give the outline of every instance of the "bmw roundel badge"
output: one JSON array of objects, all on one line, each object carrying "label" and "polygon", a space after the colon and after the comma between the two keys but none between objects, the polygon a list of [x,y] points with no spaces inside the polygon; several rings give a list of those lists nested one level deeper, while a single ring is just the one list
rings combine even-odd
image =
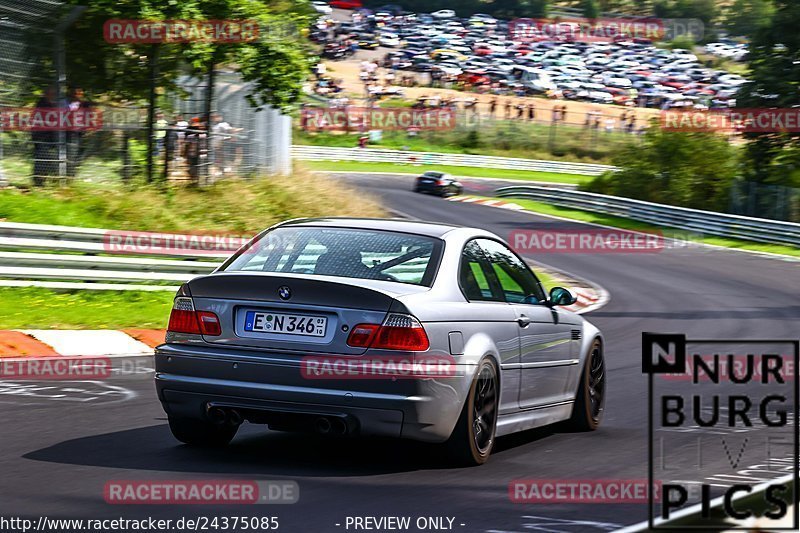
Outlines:
[{"label": "bmw roundel badge", "polygon": [[292,292],[291,294],[291,290],[287,285],[286,287],[285,285],[278,288],[278,293],[279,297],[283,300],[287,300],[291,298]]}]

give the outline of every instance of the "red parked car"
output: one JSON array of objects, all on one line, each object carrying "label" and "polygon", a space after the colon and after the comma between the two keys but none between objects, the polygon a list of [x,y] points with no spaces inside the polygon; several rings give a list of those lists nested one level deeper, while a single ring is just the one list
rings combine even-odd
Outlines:
[{"label": "red parked car", "polygon": [[332,8],[345,9],[359,9],[363,7],[361,0],[333,0],[328,3]]}]

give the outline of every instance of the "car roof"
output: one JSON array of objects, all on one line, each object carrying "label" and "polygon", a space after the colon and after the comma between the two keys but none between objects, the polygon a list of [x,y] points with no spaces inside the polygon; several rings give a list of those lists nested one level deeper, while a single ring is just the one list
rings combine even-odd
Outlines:
[{"label": "car roof", "polygon": [[276,227],[298,226],[317,227],[329,227],[379,230],[415,234],[439,238],[443,237],[446,233],[463,227],[441,223],[414,221],[403,219],[369,218],[329,217],[295,219],[280,224]]}]

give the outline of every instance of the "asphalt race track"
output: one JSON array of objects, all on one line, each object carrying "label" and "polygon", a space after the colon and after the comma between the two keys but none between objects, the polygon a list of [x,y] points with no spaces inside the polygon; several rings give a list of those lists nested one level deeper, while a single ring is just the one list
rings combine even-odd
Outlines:
[{"label": "asphalt race track", "polygon": [[[647,519],[646,506],[638,504],[515,504],[509,500],[508,487],[512,479],[647,479],[647,414],[646,381],[641,369],[641,332],[649,331],[686,333],[689,338],[797,338],[800,319],[800,271],[796,262],[707,248],[692,248],[645,254],[552,254],[535,259],[597,282],[611,293],[608,305],[586,316],[604,331],[609,379],[604,425],[593,434],[559,432],[558,428],[538,430],[502,439],[488,464],[476,469],[441,468],[438,449],[406,442],[327,440],[244,427],[230,447],[219,452],[182,447],[172,438],[155,394],[148,359],[138,358],[140,372],[121,375],[100,383],[0,382],[0,402],[4,414],[0,460],[0,515],[106,518],[123,517],[278,516],[281,531],[302,532],[345,531],[346,516],[452,516],[454,531],[609,531]],[[153,480],[199,479],[294,480],[299,484],[299,502],[290,506],[110,505],[103,498],[104,485],[111,480]],[[496,208],[453,202],[410,192],[411,177],[355,175],[346,179],[383,199],[387,207],[415,218],[482,227],[507,238],[512,230],[565,226],[564,222]]]}]

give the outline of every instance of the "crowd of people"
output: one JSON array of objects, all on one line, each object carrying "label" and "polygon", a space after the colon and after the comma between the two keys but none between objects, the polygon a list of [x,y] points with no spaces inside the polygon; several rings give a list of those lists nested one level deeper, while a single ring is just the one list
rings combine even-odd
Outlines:
[{"label": "crowd of people", "polygon": [[[169,117],[162,111],[158,111],[155,116],[153,136],[153,156],[164,164],[165,174],[172,176],[184,174],[197,183],[204,177],[217,177],[231,172],[237,165],[242,156],[241,146],[243,142],[242,129],[234,127],[218,113],[212,114],[210,132],[202,115],[187,118],[183,113],[174,113]],[[33,184],[41,187],[57,177],[74,178],[90,152],[90,129],[75,128],[64,131],[40,128],[31,131],[31,139],[33,146]],[[59,103],[56,87],[47,87],[34,106],[36,110],[65,109],[74,112],[94,109],[95,105],[87,98],[81,87],[70,87],[66,98]],[[136,124],[135,129],[145,131],[145,124]],[[103,124],[104,128],[115,128],[115,124]]]}]

